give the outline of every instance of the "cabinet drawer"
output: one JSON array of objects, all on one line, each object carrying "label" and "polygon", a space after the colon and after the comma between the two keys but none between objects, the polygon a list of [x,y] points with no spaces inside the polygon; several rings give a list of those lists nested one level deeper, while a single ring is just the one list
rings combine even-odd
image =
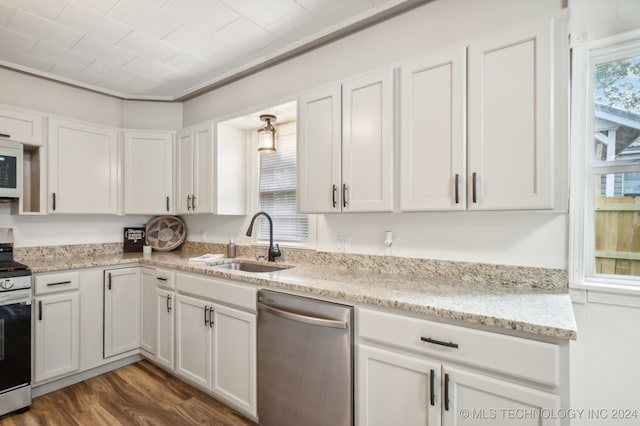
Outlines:
[{"label": "cabinet drawer", "polygon": [[178,291],[184,292],[253,311],[256,311],[256,288],[237,284],[221,279],[202,276],[178,273],[176,276],[176,286]]},{"label": "cabinet drawer", "polygon": [[70,271],[68,272],[60,272],[45,274],[37,274],[35,277],[35,294],[39,295],[77,289],[79,288],[79,273],[76,271]]},{"label": "cabinet drawer", "polygon": [[452,325],[366,309],[359,309],[357,319],[358,337],[438,357],[503,373],[523,379],[535,381],[550,386],[558,386],[560,380],[559,367],[559,347],[554,344],[535,341]]},{"label": "cabinet drawer", "polygon": [[175,272],[173,271],[161,269],[156,269],[155,271],[156,281],[157,285],[164,288],[175,289]]}]

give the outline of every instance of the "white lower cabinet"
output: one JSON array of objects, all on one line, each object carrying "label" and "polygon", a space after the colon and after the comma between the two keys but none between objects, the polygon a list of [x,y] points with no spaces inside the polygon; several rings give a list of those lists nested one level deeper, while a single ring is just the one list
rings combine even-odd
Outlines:
[{"label": "white lower cabinet", "polygon": [[219,305],[213,305],[213,326],[215,330],[213,336],[212,358],[213,363],[212,378],[212,391],[247,412],[253,412],[256,408],[255,386],[256,380],[256,315]]},{"label": "white lower cabinet", "polygon": [[80,369],[80,301],[78,272],[64,272],[37,274],[34,279],[34,342],[35,346],[34,355],[34,382],[38,383],[73,373]]},{"label": "white lower cabinet", "polygon": [[543,426],[560,425],[562,414],[559,410],[561,406],[561,397],[556,395],[482,374],[444,365],[442,370],[443,392],[443,425],[449,426],[458,425],[478,425],[485,424],[510,426],[514,424],[530,426],[536,425]]},{"label": "white lower cabinet", "polygon": [[[437,400],[433,386],[440,381],[435,378],[440,376],[440,364],[407,354],[399,353],[366,345],[360,344],[357,349],[358,381],[358,407],[357,416],[359,420],[358,424],[372,426],[385,426],[395,424],[409,426],[426,426],[439,425],[441,421],[441,411],[439,393]],[[430,401],[430,394],[434,397],[434,401]]]},{"label": "white lower cabinet", "polygon": [[79,291],[73,291],[36,297],[35,340],[35,374],[34,378],[36,383],[73,372],[79,370]]},{"label": "white lower cabinet", "polygon": [[553,344],[450,325],[368,309],[358,309],[356,371],[356,425],[368,426],[393,424],[412,425],[514,425],[568,425],[568,419],[562,417],[560,409],[567,408],[568,373],[559,370],[559,365],[566,365],[569,352]]},{"label": "white lower cabinet", "polygon": [[141,320],[142,324],[140,340],[140,348],[147,358],[155,359],[157,352],[157,323],[156,319],[157,313],[156,279],[155,270],[146,268],[141,268],[140,274],[141,282]]},{"label": "white lower cabinet", "polygon": [[178,295],[176,299],[177,303],[176,334],[176,373],[184,378],[205,388],[210,389],[211,381],[211,350],[212,332],[209,323],[209,315],[210,303],[195,298],[182,295]]},{"label": "white lower cabinet", "polygon": [[140,274],[139,267],[105,270],[104,281],[104,357],[106,358],[140,348],[140,305]]},{"label": "white lower cabinet", "polygon": [[174,370],[174,340],[175,328],[174,324],[175,300],[175,295],[173,291],[158,288],[155,293],[156,303],[156,314],[155,323],[157,328],[156,347],[156,352],[155,357],[156,363],[161,365],[170,370]]},{"label": "white lower cabinet", "polygon": [[195,384],[199,385],[232,406],[254,417],[257,415],[256,330],[255,298],[256,289],[224,280],[189,274],[177,273],[176,278],[176,288],[178,293],[185,292],[199,295],[195,297],[180,294],[176,295],[176,374]]}]

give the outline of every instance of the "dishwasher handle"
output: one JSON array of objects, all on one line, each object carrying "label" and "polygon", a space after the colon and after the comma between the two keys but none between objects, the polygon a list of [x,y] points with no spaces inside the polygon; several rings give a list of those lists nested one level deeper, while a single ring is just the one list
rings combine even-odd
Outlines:
[{"label": "dishwasher handle", "polygon": [[348,322],[344,321],[321,318],[304,315],[287,311],[259,302],[257,307],[282,318],[298,322],[319,326],[332,328],[345,329],[348,327]]}]

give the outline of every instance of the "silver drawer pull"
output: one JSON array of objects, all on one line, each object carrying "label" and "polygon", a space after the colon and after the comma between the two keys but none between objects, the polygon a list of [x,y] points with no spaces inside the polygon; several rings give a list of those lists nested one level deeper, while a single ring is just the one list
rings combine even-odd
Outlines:
[{"label": "silver drawer pull", "polygon": [[421,341],[438,345],[448,347],[455,348],[459,348],[459,346],[457,343],[441,341],[427,337],[420,337]]},{"label": "silver drawer pull", "polygon": [[49,286],[53,286],[64,285],[71,284],[71,281],[60,281],[62,282],[58,282],[48,283],[45,285]]}]

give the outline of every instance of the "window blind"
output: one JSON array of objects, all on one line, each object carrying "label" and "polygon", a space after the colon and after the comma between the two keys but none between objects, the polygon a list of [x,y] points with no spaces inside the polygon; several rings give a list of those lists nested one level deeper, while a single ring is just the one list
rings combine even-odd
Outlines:
[{"label": "window blind", "polygon": [[[297,213],[296,190],[296,135],[295,131],[279,135],[277,141],[277,151],[273,153],[260,153],[259,205],[259,209],[266,212],[273,218],[274,241],[300,242],[308,242],[308,215]],[[259,217],[258,240],[269,240],[269,228],[267,218]]]}]

